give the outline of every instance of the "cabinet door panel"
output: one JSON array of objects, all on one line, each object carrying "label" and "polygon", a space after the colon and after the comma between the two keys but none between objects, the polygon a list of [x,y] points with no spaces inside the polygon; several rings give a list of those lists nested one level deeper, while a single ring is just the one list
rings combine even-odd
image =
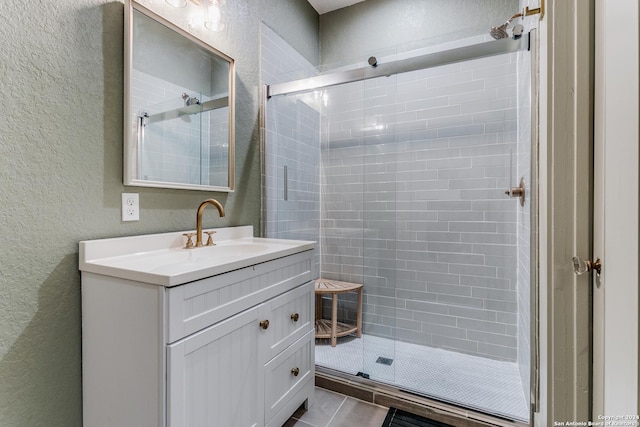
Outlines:
[{"label": "cabinet door panel", "polygon": [[263,387],[262,370],[255,356],[259,353],[258,332],[258,306],[222,322],[169,346],[167,362],[169,375],[167,395],[169,427],[212,427],[229,426],[246,427],[263,425]]}]

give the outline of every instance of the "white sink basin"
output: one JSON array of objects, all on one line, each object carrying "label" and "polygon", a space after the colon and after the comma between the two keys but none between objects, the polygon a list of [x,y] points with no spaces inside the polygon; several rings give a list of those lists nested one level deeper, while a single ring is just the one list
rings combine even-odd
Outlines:
[{"label": "white sink basin", "polygon": [[316,242],[258,238],[253,237],[253,226],[216,229],[214,236],[215,245],[189,249],[183,249],[185,239],[182,232],[86,241],[80,242],[80,271],[106,275],[165,286],[173,286],[200,279],[300,252],[314,249]]}]

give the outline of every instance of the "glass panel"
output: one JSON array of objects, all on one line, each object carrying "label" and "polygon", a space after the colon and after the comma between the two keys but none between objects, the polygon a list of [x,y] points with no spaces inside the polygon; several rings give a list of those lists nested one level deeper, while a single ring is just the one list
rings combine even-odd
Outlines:
[{"label": "glass panel", "polygon": [[532,95],[534,84],[532,78],[532,52],[518,52],[517,57],[517,101],[518,121],[517,168],[516,179],[523,178],[525,185],[525,205],[518,208],[517,225],[517,248],[518,252],[517,279],[517,300],[518,326],[517,333],[518,353],[517,360],[521,383],[527,407],[531,407],[531,383],[532,357],[532,352],[536,342],[535,329],[532,325],[532,313],[536,312],[535,304],[537,299],[535,282],[537,269],[535,241],[532,237],[536,232],[537,219],[535,216],[537,201],[536,185],[532,184],[536,178],[535,173],[537,166],[534,153],[537,149],[534,141],[532,108],[533,110]]},{"label": "glass panel", "polygon": [[[322,181],[321,272],[321,277],[351,283],[363,284],[364,277],[363,238],[363,222],[362,218],[364,197],[363,164],[363,137],[351,130],[362,126],[363,118],[363,81],[325,89],[321,93],[322,122],[321,127],[322,151]],[[356,375],[365,375],[365,369],[363,363],[363,339],[352,332],[350,335],[338,338],[336,347],[332,347],[329,340],[317,340],[316,345],[316,364]],[[338,294],[338,307],[337,320],[346,328],[357,324],[357,293],[352,293]],[[330,300],[325,299],[324,308],[325,318],[330,318]],[[363,291],[366,300],[366,285]]]},{"label": "glass panel", "polygon": [[[289,158],[301,137],[298,127],[310,120],[300,111],[316,101],[313,110],[320,112],[320,227],[307,234],[319,233],[322,277],[364,284],[363,335],[339,338],[336,346],[317,340],[316,355],[318,365],[369,378],[436,399],[510,419],[529,420],[529,311],[530,205],[504,194],[523,178],[528,196],[531,178],[530,95],[529,52],[502,55],[332,87],[316,93],[271,98],[275,114],[277,133],[291,135],[290,144],[279,144]],[[337,318],[343,323],[355,323],[357,310],[355,295],[341,296]],[[304,208],[297,204],[293,210],[277,207],[283,222],[294,222]],[[323,303],[325,318],[332,308],[329,297]],[[293,112],[285,118],[280,115],[284,109]],[[311,146],[302,146],[305,152],[311,152]]]},{"label": "glass panel", "polygon": [[396,292],[398,312],[396,354],[398,364],[396,385],[401,388],[493,414],[520,419],[528,419],[528,409],[518,363],[518,351],[529,352],[526,343],[519,343],[518,283],[517,279],[519,202],[505,197],[504,190],[517,184],[518,124],[515,55],[504,55],[399,75],[396,105],[405,105],[403,127],[408,131],[397,134],[397,141],[403,154],[397,186],[398,192],[398,274],[402,273]]},{"label": "glass panel", "polygon": [[397,364],[395,353],[396,325],[396,273],[397,269],[396,254],[396,197],[397,191],[396,166],[398,151],[397,139],[398,107],[395,101],[396,95],[396,76],[389,76],[365,81],[363,91],[363,119],[359,126],[350,132],[361,135],[363,142],[362,164],[364,199],[362,215],[364,228],[363,233],[364,287],[365,296],[363,338],[364,369],[371,379],[394,384]]},{"label": "glass panel", "polygon": [[[266,237],[319,241],[320,232],[320,114],[317,101],[311,93],[273,98],[267,103],[267,120],[265,133],[266,141],[265,151],[266,209]],[[320,256],[319,249],[316,253],[315,272],[314,277],[318,276]]]}]

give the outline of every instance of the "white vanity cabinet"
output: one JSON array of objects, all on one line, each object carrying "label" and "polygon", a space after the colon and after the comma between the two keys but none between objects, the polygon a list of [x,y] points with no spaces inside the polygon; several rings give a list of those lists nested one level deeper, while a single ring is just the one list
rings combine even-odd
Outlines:
[{"label": "white vanity cabinet", "polygon": [[[163,285],[104,274],[107,266],[113,267],[115,261],[112,256],[82,263],[83,369],[84,426],[235,427],[280,427],[302,403],[312,403],[314,387],[314,347],[312,262],[313,242],[304,242],[296,250],[276,251],[268,257],[250,259],[244,267],[174,286]],[[114,275],[127,276],[127,272],[114,271]],[[268,239],[251,239],[262,244]]]}]

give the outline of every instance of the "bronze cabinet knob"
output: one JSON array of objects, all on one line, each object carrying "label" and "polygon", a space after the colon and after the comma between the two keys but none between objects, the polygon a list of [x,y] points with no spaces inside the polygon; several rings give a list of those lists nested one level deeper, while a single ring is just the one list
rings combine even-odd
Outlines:
[{"label": "bronze cabinet knob", "polygon": [[295,313],[291,314],[291,319],[295,322],[297,322],[299,319],[299,315],[298,313]]},{"label": "bronze cabinet knob", "polygon": [[261,320],[259,324],[261,328],[265,330],[268,329],[269,325],[269,320]]},{"label": "bronze cabinet knob", "polygon": [[291,374],[295,377],[297,377],[299,374],[299,368],[295,367],[296,368],[291,369]]}]

